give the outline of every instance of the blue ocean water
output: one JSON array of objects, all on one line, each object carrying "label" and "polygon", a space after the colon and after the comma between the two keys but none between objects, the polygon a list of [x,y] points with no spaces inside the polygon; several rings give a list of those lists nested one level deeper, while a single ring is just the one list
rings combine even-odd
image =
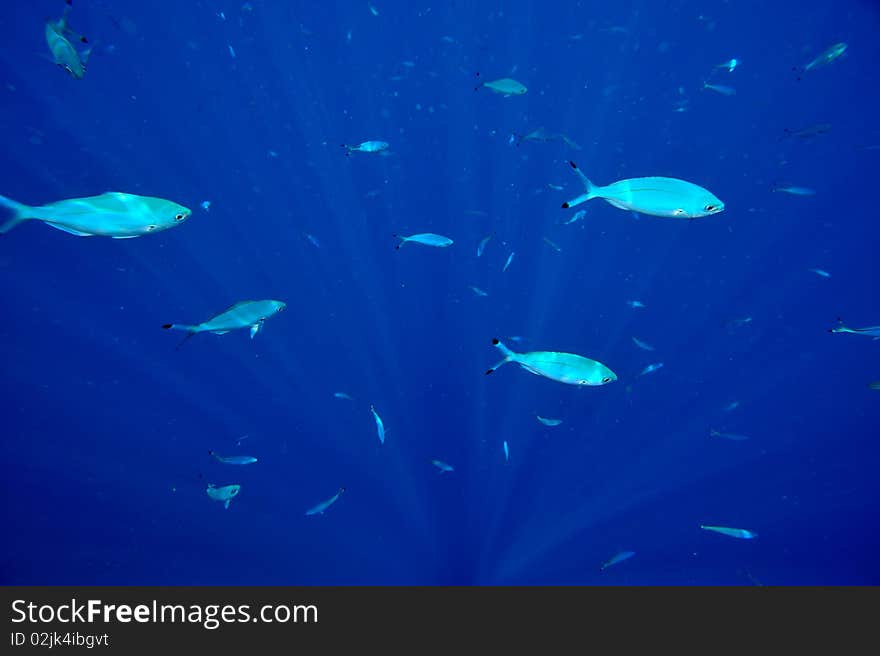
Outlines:
[{"label": "blue ocean water", "polygon": [[[828,333],[839,317],[855,327],[879,325],[875,179],[880,172],[879,9],[875,2],[366,2],[74,0],[69,22],[94,48],[81,81],[48,60],[43,25],[62,14],[63,1],[2,3],[0,132],[4,140],[0,194],[30,205],[117,191],[172,199],[194,210],[191,219],[172,229],[127,240],[77,237],[31,220],[0,237],[3,450],[0,579],[5,584],[880,584],[878,517],[880,394],[880,343],[861,335]],[[690,221],[637,214],[591,199],[578,223],[559,205],[584,191],[567,161],[572,160],[598,185],[641,176],[675,176],[705,186],[726,203],[723,213]],[[601,361],[619,376],[609,385],[581,388],[536,376],[513,364],[484,375],[498,359],[493,337],[518,350],[569,351]],[[195,336],[176,350],[182,334],[161,330],[162,323],[197,323],[245,299],[281,299],[288,304],[252,341],[245,330]],[[455,241],[448,249],[398,243],[392,234],[445,234]],[[507,76],[527,86],[526,94],[507,97],[476,85]],[[227,510],[204,492],[208,484],[242,486]],[[842,57],[804,72],[804,65],[838,41],[849,45]],[[389,151],[346,155],[340,144],[387,140]],[[750,529],[757,539],[737,539],[699,529],[702,524]],[[220,464],[207,451],[259,458],[246,467]],[[342,488],[346,492],[321,516],[304,513]],[[812,188],[809,197],[772,191],[780,185]],[[383,419],[388,439],[378,441],[371,404]],[[831,127],[810,138],[790,133],[823,123]],[[603,570],[601,565],[623,550],[636,555]],[[542,127],[552,140],[515,139]],[[734,88],[732,96],[702,87],[705,81]],[[555,428],[540,424],[535,415],[563,419]],[[711,437],[712,429],[750,439]],[[480,258],[476,244],[493,234]],[[442,474],[432,458],[455,467]],[[733,72],[715,65],[738,59]]]}]

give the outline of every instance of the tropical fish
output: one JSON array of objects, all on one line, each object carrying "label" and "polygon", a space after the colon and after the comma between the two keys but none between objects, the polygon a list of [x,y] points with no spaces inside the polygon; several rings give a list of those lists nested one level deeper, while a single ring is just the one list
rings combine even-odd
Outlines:
[{"label": "tropical fish", "polygon": [[656,371],[664,366],[662,362],[652,363],[647,366],[640,372],[639,376],[641,376]]},{"label": "tropical fish", "polygon": [[813,195],[816,193],[813,189],[799,186],[773,187],[772,191],[786,193],[791,195],[808,196]]},{"label": "tropical fish", "polygon": [[474,286],[470,286],[470,289],[478,296],[484,297],[488,296],[488,293],[483,290],[479,288]]},{"label": "tropical fish", "polygon": [[407,242],[412,242],[434,247],[447,247],[453,244],[453,240],[444,236],[432,233],[421,233],[409,236],[392,235],[402,241],[394,248],[399,250],[402,245]]},{"label": "tropical fish", "polygon": [[736,94],[736,90],[732,87],[723,85],[710,84],[704,81],[702,89],[709,89],[726,96],[732,96]]},{"label": "tropical fish", "polygon": [[565,222],[565,225],[571,224],[578,221],[582,219],[586,216],[586,210],[580,210],[574,214],[571,219]]},{"label": "tropical fish", "polygon": [[515,252],[511,252],[508,257],[502,269],[502,272],[505,272],[508,268],[513,260],[514,256],[515,256]]},{"label": "tropical fish", "polygon": [[384,444],[385,438],[385,430],[384,425],[382,420],[375,410],[373,405],[371,405],[370,409],[375,421],[377,429],[377,433],[381,444]]},{"label": "tropical fish", "polygon": [[556,419],[546,418],[536,414],[538,421],[547,426],[554,427],[559,425],[564,422],[560,419]]},{"label": "tropical fish", "polygon": [[655,349],[654,347],[634,337],[632,337],[633,342],[640,348],[647,351],[654,351]]},{"label": "tropical fish", "polygon": [[107,236],[118,239],[132,238],[153,232],[157,232],[177,226],[190,217],[191,210],[174,202],[164,199],[118,192],[108,192],[98,196],[68,199],[41,206],[27,206],[0,195],[0,207],[13,212],[13,217],[0,226],[0,234],[4,234],[23,221],[33,219],[40,220],[60,230],[79,236]]},{"label": "tropical fish", "polygon": [[722,432],[712,429],[710,429],[710,437],[716,437],[721,438],[733,441],[744,441],[749,439],[749,437],[744,435]]},{"label": "tropical fish", "polygon": [[717,526],[700,525],[700,528],[706,530],[715,532],[732,537],[742,539],[752,539],[758,537],[757,533],[750,530],[738,528],[732,528]]},{"label": "tropical fish", "polygon": [[346,149],[346,155],[350,156],[352,152],[356,152],[373,153],[385,151],[389,148],[389,143],[382,141],[366,141],[356,145],[352,145],[342,144],[342,147]]},{"label": "tropical fish", "polygon": [[629,300],[631,301],[627,301],[627,303],[630,307],[634,309],[639,308],[645,308],[646,306],[641,302],[637,300]]},{"label": "tropical fish", "polygon": [[223,502],[224,506],[224,509],[228,509],[231,501],[239,492],[241,485],[235,484],[218,487],[209,483],[206,489],[207,494],[212,500]]},{"label": "tropical fish", "polygon": [[724,203],[707,190],[692,183],[673,178],[655,177],[625,179],[604,187],[594,185],[580,170],[574,162],[569,162],[570,166],[580,178],[586,190],[585,193],[562,205],[563,208],[573,207],[594,198],[601,198],[616,207],[656,216],[686,218],[696,218],[716,214],[724,210]]},{"label": "tropical fish", "polygon": [[491,239],[493,235],[491,234],[482,239],[479,243],[476,251],[477,257],[480,257],[483,253],[487,244]]},{"label": "tropical fish", "polygon": [[213,456],[218,461],[225,464],[242,465],[252,464],[257,462],[257,458],[250,456],[220,456],[216,453],[212,451],[208,451],[209,455]]},{"label": "tropical fish", "polygon": [[346,393],[342,392],[337,392],[333,394],[335,398],[349,400],[354,400],[351,396]]},{"label": "tropical fish", "polygon": [[880,338],[880,326],[876,326],[861,328],[852,328],[845,326],[842,320],[838,317],[838,325],[827,332],[836,333],[849,333],[865,335],[874,337],[876,339]]},{"label": "tropical fish", "polygon": [[345,491],[345,487],[340,487],[337,493],[330,498],[317,504],[305,512],[305,516],[309,516],[319,514],[323,514],[325,510],[335,503]]},{"label": "tropical fish", "polygon": [[220,336],[236,329],[249,328],[251,340],[262,328],[265,320],[285,309],[286,303],[275,300],[260,300],[258,301],[240,301],[222,312],[199,324],[192,325],[184,324],[163,324],[163,329],[187,330],[188,334],[184,341],[196,334],[203,332],[209,332]]},{"label": "tropical fish", "polygon": [[509,448],[507,440],[503,441],[503,450],[505,458],[505,461],[509,461]]},{"label": "tropical fish", "polygon": [[826,65],[831,63],[844,54],[847,48],[847,44],[842,42],[833,45],[824,51],[804,66],[804,72],[808,71],[818,67]]},{"label": "tropical fish", "polygon": [[621,551],[613,556],[600,567],[600,571],[626,560],[630,558],[635,555],[635,551]]},{"label": "tropical fish", "polygon": [[61,18],[56,21],[47,21],[45,28],[45,38],[53,59],[53,62],[63,68],[75,79],[81,79],[85,76],[87,62],[93,48],[89,47],[80,54],[69,40],[71,38],[83,44],[88,43],[87,39],[70,29],[67,23],[67,19],[72,7],[72,0],[66,0],[66,5]]},{"label": "tropical fish", "polygon": [[830,278],[831,274],[824,270],[816,268],[810,268],[809,271],[813,272],[822,277],[826,278]]},{"label": "tropical fish", "polygon": [[441,473],[450,472],[454,471],[453,467],[442,461],[436,459],[432,459],[431,462],[434,465],[439,469]]},{"label": "tropical fish", "polygon": [[485,87],[506,97],[513,95],[521,95],[527,93],[527,88],[519,82],[510,78],[502,78],[492,81],[483,83],[474,89],[477,90],[481,87]]},{"label": "tropical fish", "polygon": [[606,384],[617,380],[616,374],[603,364],[599,362],[579,355],[561,352],[536,351],[523,353],[515,353],[509,349],[497,339],[493,339],[491,343],[502,352],[504,358],[486,371],[487,375],[492,373],[501,366],[509,362],[515,362],[531,373],[551,379],[562,383],[581,386],[597,386]]}]

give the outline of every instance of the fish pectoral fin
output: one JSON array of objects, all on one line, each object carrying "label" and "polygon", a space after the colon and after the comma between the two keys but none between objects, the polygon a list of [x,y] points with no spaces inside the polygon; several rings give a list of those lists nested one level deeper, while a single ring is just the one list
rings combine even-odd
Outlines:
[{"label": "fish pectoral fin", "polygon": [[94,234],[80,231],[71,228],[55,223],[43,220],[43,221],[52,227],[65,232],[78,236],[83,236],[85,237],[94,236]]},{"label": "fish pectoral fin", "polygon": [[252,325],[250,328],[250,338],[253,339],[258,332],[262,329],[263,325],[263,320],[260,320]]},{"label": "fish pectoral fin", "polygon": [[124,235],[120,236],[112,236],[113,239],[129,239],[138,237],[141,235]]},{"label": "fish pectoral fin", "polygon": [[224,509],[228,509],[230,505],[230,501],[228,498],[224,503]]},{"label": "fish pectoral fin", "polygon": [[218,331],[210,331],[213,333],[211,334],[222,335],[226,334],[231,331],[227,330],[220,330]]}]

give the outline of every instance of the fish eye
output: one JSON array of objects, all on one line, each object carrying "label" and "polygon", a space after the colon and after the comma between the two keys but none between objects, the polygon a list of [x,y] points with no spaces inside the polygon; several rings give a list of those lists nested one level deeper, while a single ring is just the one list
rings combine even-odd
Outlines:
[{"label": "fish eye", "polygon": [[709,204],[704,207],[704,211],[711,212],[716,210],[716,206],[712,204]]},{"label": "fish eye", "polygon": [[178,221],[182,220],[184,217],[185,216],[181,213],[179,213],[174,216],[175,220]]},{"label": "fish eye", "polygon": [[610,377],[606,377],[602,379],[603,384],[604,383],[608,383],[612,380],[611,379]]}]

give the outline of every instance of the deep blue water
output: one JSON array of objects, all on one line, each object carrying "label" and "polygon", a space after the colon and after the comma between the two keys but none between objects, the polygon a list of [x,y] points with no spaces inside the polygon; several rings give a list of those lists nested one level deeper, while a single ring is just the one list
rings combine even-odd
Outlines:
[{"label": "deep blue water", "polygon": [[[69,20],[95,47],[84,80],[75,80],[45,57],[44,20],[61,15],[61,0],[0,4],[4,41],[0,54],[1,194],[32,206],[112,190],[172,199],[194,210],[184,225],[136,239],[80,238],[30,220],[0,238],[3,451],[0,580],[6,584],[877,584],[880,405],[880,344],[865,336],[827,333],[839,316],[854,326],[879,325],[876,184],[880,172],[879,9],[875,2],[387,2],[322,2],[216,0],[190,3],[76,0]],[[578,224],[559,204],[583,192],[568,159],[599,184],[652,174],[682,178],[711,189],[726,204],[723,213],[693,221],[638,215],[592,199]],[[611,385],[578,388],[531,374],[513,364],[483,375],[498,358],[493,336],[519,350],[561,350],[599,359],[619,375]],[[176,351],[181,334],[161,330],[165,322],[198,323],[239,300],[267,298],[289,304],[251,341],[246,331],[196,336]],[[446,234],[456,242],[446,250],[408,244],[396,252],[394,233]],[[515,98],[473,88],[480,80],[513,77],[529,89]],[[800,75],[794,70],[836,42],[849,44],[844,57]],[[227,511],[204,493],[207,483],[242,485]],[[581,145],[509,139],[542,126]],[[389,141],[388,155],[343,152],[340,143]],[[748,528],[758,539],[740,540],[700,530],[701,524]],[[219,464],[206,453],[257,455],[259,463],[242,467]],[[322,517],[303,514],[342,486],[347,490]],[[820,122],[832,129],[810,140],[786,134]],[[772,192],[776,184],[811,187],[812,197]],[[706,79],[737,89],[731,97],[700,88]],[[377,439],[371,403],[389,430],[384,445]],[[600,565],[623,549],[636,556],[600,572]],[[745,442],[711,438],[711,429],[749,436]],[[712,68],[734,56],[742,62],[733,72]],[[564,420],[553,429],[537,423],[537,414]],[[429,462],[436,457],[456,469],[443,475]],[[493,232],[482,258],[476,243]],[[665,367],[639,377],[652,361]],[[656,347],[639,350],[632,336]]]}]

